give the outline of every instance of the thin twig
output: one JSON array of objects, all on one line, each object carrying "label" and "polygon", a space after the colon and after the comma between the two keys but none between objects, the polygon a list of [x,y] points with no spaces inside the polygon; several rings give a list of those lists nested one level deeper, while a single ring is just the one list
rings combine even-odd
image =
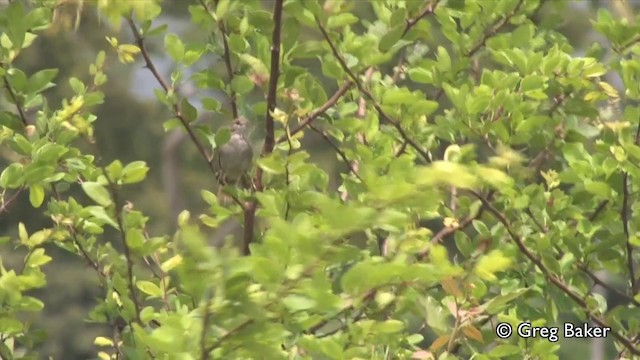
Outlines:
[{"label": "thin twig", "polygon": [[[361,121],[365,118],[366,114],[366,102],[365,97],[361,95],[358,102],[358,108],[356,113],[356,117]],[[352,172],[359,173],[360,164],[357,159],[350,160],[349,166]],[[370,67],[365,74],[365,80],[368,84],[374,72],[374,68]],[[348,190],[345,186],[340,196],[342,201],[345,202],[348,200],[349,194]],[[355,134],[357,139],[360,144],[365,144],[365,136],[361,131]],[[383,245],[382,242],[379,246],[382,254]]]},{"label": "thin twig", "polygon": [[[275,126],[273,117],[273,113],[277,104],[277,90],[278,80],[280,73],[280,56],[281,38],[283,7],[283,0],[275,0],[273,15],[274,19],[274,27],[272,35],[271,50],[271,58],[269,84],[267,96],[267,110],[265,118],[265,139],[261,155],[263,157],[269,154],[273,151],[275,144]],[[255,220],[255,214],[257,207],[257,200],[252,200],[247,205],[244,214],[244,231],[242,251],[244,255],[250,255],[250,245],[253,241]],[[254,180],[256,191],[263,191],[262,177],[263,171],[258,166]]]},{"label": "thin twig", "polygon": [[[633,247],[630,241],[629,218],[630,220],[629,207],[630,196],[629,191],[629,174],[626,172],[623,173],[623,195],[621,213],[623,228],[626,240],[625,247],[626,247],[627,265],[631,287],[632,295],[637,294],[637,284],[634,266],[633,253]],[[640,145],[640,125],[639,123],[634,141],[634,145]]]},{"label": "thin twig", "polygon": [[317,17],[316,19],[316,23],[324,38],[330,47],[334,56],[341,66],[358,88],[371,102],[374,108],[383,119],[394,127],[399,133],[402,138],[423,157],[426,162],[431,162],[428,154],[415,140],[411,139],[401,125],[400,122],[390,117],[377,102],[372,93],[365,88],[359,79],[351,70],[331,39],[326,30]]},{"label": "thin twig", "polygon": [[631,296],[613,287],[602,280],[595,275],[586,265],[582,263],[577,263],[577,267],[589,277],[596,284],[602,287],[628,301],[636,306],[640,306],[640,303]]},{"label": "thin twig", "polygon": [[636,348],[632,340],[626,337],[616,330],[612,328],[604,319],[590,311],[588,305],[583,297],[576,293],[565,283],[561,279],[558,275],[554,274],[543,264],[542,260],[535,255],[524,243],[523,239],[517,234],[504,214],[494,207],[492,203],[480,194],[473,193],[484,205],[487,210],[494,215],[503,226],[516,245],[520,250],[520,252],[534,264],[551,283],[564,293],[582,308],[586,315],[594,322],[602,327],[611,328],[611,334],[634,355],[640,355],[640,349]]},{"label": "thin twig", "polygon": [[[220,19],[217,23],[222,36],[223,50],[223,57],[228,76],[229,83],[233,82],[234,77],[234,73],[231,61],[231,54],[228,42],[227,36],[228,36],[225,23]],[[236,99],[236,94],[234,90],[230,88],[230,103],[232,114],[234,119],[239,116],[237,104]],[[215,19],[211,13],[210,10],[204,1],[205,0],[199,0],[200,3],[204,8],[207,13],[211,15],[212,19]],[[217,6],[218,0],[213,3]]]},{"label": "thin twig", "polygon": [[401,37],[402,38],[423,18],[431,14],[433,14],[438,4],[439,0],[437,0],[432,3],[429,3],[417,17],[410,19],[406,20],[406,24]]},{"label": "thin twig", "polygon": [[629,217],[629,198],[628,179],[629,177],[627,172],[624,172],[622,182],[623,191],[622,204],[620,212],[626,241],[625,242],[628,274],[632,292],[632,294],[636,294],[636,288],[635,273],[633,259],[633,248],[630,242]]},{"label": "thin twig", "polygon": [[111,192],[118,230],[123,247],[124,254],[127,267],[128,287],[130,292],[130,296],[135,308],[135,317],[138,324],[142,325],[142,321],[140,316],[141,306],[137,298],[134,281],[133,266],[133,261],[128,243],[126,237],[126,228],[123,220],[122,209],[119,203],[118,188],[117,186],[109,176],[105,167],[102,167],[101,170],[109,185]]},{"label": "thin twig", "polygon": [[[444,239],[450,235],[458,231],[466,229],[470,225],[472,224],[474,220],[479,219],[483,214],[485,210],[484,204],[481,206],[476,213],[468,216],[466,218],[459,222],[458,226],[454,227],[443,227],[437,234],[431,238],[430,245],[417,254],[417,259],[420,260],[424,259],[429,253],[432,246],[439,243]],[[496,191],[492,190],[486,195],[486,198],[491,199],[494,195]]]},{"label": "thin twig", "polygon": [[212,314],[209,310],[209,307],[211,303],[211,298],[209,297],[205,303],[203,320],[202,323],[202,328],[200,340],[201,360],[205,360],[209,359],[209,352],[206,346],[207,334],[210,318]]},{"label": "thin twig", "polygon": [[357,170],[353,168],[350,161],[346,155],[338,146],[333,143],[327,134],[323,131],[318,129],[313,125],[309,125],[310,130],[311,129],[320,135],[334,150],[343,160],[349,168],[350,172],[364,184],[364,180],[360,176]]},{"label": "thin twig", "polygon": [[[476,53],[485,45],[487,40],[496,35],[503,27],[507,25],[510,20],[515,16],[517,12],[523,4],[525,0],[520,0],[513,10],[508,14],[493,24],[489,29],[485,31],[481,39],[466,53],[465,57],[470,58]],[[444,93],[444,88],[441,88],[433,97],[437,102]]]},{"label": "thin twig", "polygon": [[10,84],[6,76],[3,77],[5,87],[14,103],[19,114],[19,116],[24,126],[28,126],[28,122],[23,108],[16,94]]},{"label": "thin twig", "polygon": [[[294,128],[290,130],[289,137],[294,135],[301,131],[307,126],[337,103],[342,96],[350,89],[353,84],[351,81],[347,81],[323,104],[321,106],[314,110],[305,118]],[[281,136],[276,140],[276,144],[279,144],[287,140],[288,136],[286,134]]]},{"label": "thin twig", "polygon": [[495,23],[489,30],[484,32],[483,37],[467,52],[466,57],[471,57],[485,45],[487,40],[496,35],[503,27],[507,25],[510,20],[515,16],[524,3],[524,0],[520,0],[511,12],[510,12],[504,17],[500,20]]},{"label": "thin twig", "polygon": [[[149,70],[165,92],[166,93],[172,90],[157,69],[154,64],[149,55],[144,42],[144,39],[137,28],[131,16],[128,16],[127,21],[132,32],[138,47],[145,62],[145,65]],[[215,170],[212,163],[209,161],[210,157],[204,147],[198,139],[194,131],[187,120],[182,113],[181,108],[178,102],[172,105],[175,117],[179,120],[195,146],[208,165],[209,170],[215,175]]]},{"label": "thin twig", "polygon": [[0,214],[7,212],[9,208],[12,204],[26,188],[22,187],[17,190],[5,201],[2,199],[3,200],[1,205],[0,206]]}]

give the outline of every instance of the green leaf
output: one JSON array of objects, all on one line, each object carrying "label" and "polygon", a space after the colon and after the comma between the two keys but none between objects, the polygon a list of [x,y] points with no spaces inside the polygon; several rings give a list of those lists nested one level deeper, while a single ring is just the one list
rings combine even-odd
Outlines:
[{"label": "green leaf", "polygon": [[404,88],[394,88],[386,91],[383,96],[383,105],[396,105],[409,104],[415,102],[415,96],[408,89]]},{"label": "green leaf", "polygon": [[316,302],[312,299],[301,295],[289,295],[282,300],[284,305],[291,311],[301,311],[310,309],[316,306]]},{"label": "green leaf", "polygon": [[223,146],[227,143],[228,143],[231,137],[231,131],[230,129],[226,127],[221,127],[216,133],[214,139],[216,146],[216,148],[219,148]]},{"label": "green leaf", "polygon": [[113,340],[110,339],[105,337],[99,336],[97,337],[96,337],[94,341],[94,345],[102,347],[110,347],[114,345]]},{"label": "green leaf", "polygon": [[13,189],[17,188],[21,185],[20,180],[23,175],[24,167],[21,163],[14,162],[4,169],[0,175],[0,186],[7,189]]},{"label": "green leaf", "polygon": [[45,248],[35,248],[28,256],[27,261],[25,265],[26,268],[36,268],[46,264],[52,260],[52,258],[45,254]]},{"label": "green leaf", "polygon": [[451,67],[451,58],[445,47],[439,46],[438,45],[437,52],[437,59],[438,57],[437,67],[439,71],[444,72],[450,71]]},{"label": "green leaf", "polygon": [[410,79],[415,82],[425,84],[433,84],[434,82],[434,76],[432,71],[426,69],[420,68],[413,68],[407,71]]},{"label": "green leaf", "polygon": [[378,45],[378,49],[382,52],[387,52],[399,41],[402,36],[405,26],[403,24],[393,28],[381,37]]},{"label": "green leaf", "polygon": [[186,121],[190,123],[197,119],[198,115],[197,109],[185,98],[183,98],[181,105],[181,111],[184,116]]},{"label": "green leaf", "polygon": [[157,297],[161,297],[162,295],[162,290],[155,283],[148,281],[138,281],[136,284],[137,288],[139,289],[146,294],[152,296]]},{"label": "green leaf", "polygon": [[229,10],[231,1],[229,0],[220,0],[217,4],[216,10],[215,14],[217,19],[221,22],[227,12]]},{"label": "green leaf", "polygon": [[[17,334],[23,331],[23,324],[19,320],[4,316],[0,318],[0,332],[8,335],[12,335]],[[8,357],[11,358],[13,357]]]},{"label": "green leaf", "polygon": [[235,76],[232,81],[231,83],[231,87],[238,95],[242,95],[246,94],[251,91],[254,87],[254,83],[246,76],[242,75],[238,76]]},{"label": "green leaf", "polygon": [[112,200],[108,191],[104,186],[96,182],[82,182],[82,188],[87,195],[93,200],[100,205],[106,207],[112,205]]},{"label": "green leaf", "polygon": [[403,322],[398,320],[388,320],[381,323],[376,324],[375,329],[375,331],[382,333],[396,333],[401,332],[404,328],[405,326]]},{"label": "green leaf", "polygon": [[339,13],[338,15],[332,16],[327,19],[326,29],[332,29],[341,27],[357,23],[360,19],[354,15],[350,13]]},{"label": "green leaf", "polygon": [[165,132],[168,132],[178,127],[182,126],[182,122],[177,118],[171,118],[163,123],[163,128]]},{"label": "green leaf", "polygon": [[45,196],[45,192],[43,187],[39,185],[35,184],[31,185],[30,189],[29,198],[31,205],[35,208],[39,208],[42,204],[44,200]]},{"label": "green leaf", "polygon": [[488,281],[496,281],[497,279],[495,273],[501,272],[509,269],[513,264],[511,259],[503,255],[502,251],[498,250],[493,250],[488,254],[480,258],[474,269],[474,273],[479,276],[479,277]]},{"label": "green leaf", "polygon": [[506,305],[517,298],[525,294],[529,289],[525,288],[521,288],[514,291],[497,296],[493,298],[487,303],[482,307],[485,307],[488,314],[496,314],[503,311],[505,305]]},{"label": "green leaf", "polygon": [[411,113],[416,114],[427,116],[431,115],[438,108],[439,104],[436,102],[428,100],[418,100],[409,106],[409,110]]},{"label": "green leaf", "polygon": [[285,162],[278,153],[273,153],[268,156],[258,159],[257,163],[259,167],[263,170],[268,173],[275,174],[282,174],[286,171]]},{"label": "green leaf", "polygon": [[334,79],[342,79],[344,72],[342,68],[337,61],[332,58],[328,59],[321,60],[321,67],[323,74]]},{"label": "green leaf", "polygon": [[55,78],[58,73],[58,69],[46,69],[37,72],[30,77],[29,79],[27,88],[25,90],[29,93],[38,93],[56,85],[50,82]]},{"label": "green leaf", "polygon": [[118,225],[113,218],[112,218],[107,214],[105,209],[103,207],[97,206],[89,206],[84,209],[86,211],[97,220],[99,220],[103,223],[109,224],[111,226],[115,229],[118,229]]},{"label": "green leaf", "polygon": [[488,355],[489,355],[493,358],[503,358],[509,356],[520,354],[522,350],[518,346],[510,344],[500,344],[495,347],[489,351]]},{"label": "green leaf", "polygon": [[140,229],[132,228],[134,229],[129,229],[126,231],[126,235],[125,237],[127,245],[132,249],[136,250],[141,248],[143,246],[144,242],[144,236],[141,230]]},{"label": "green leaf", "polygon": [[165,261],[161,264],[161,269],[166,273],[170,272],[172,270],[178,266],[183,263],[183,257],[180,255],[175,255],[169,259]]},{"label": "green leaf", "polygon": [[185,51],[184,45],[178,36],[174,34],[167,34],[165,37],[165,47],[170,56],[175,62],[179,62],[183,59]]},{"label": "green leaf", "polygon": [[19,240],[23,243],[27,242],[28,240],[28,233],[25,226],[21,221],[18,225],[18,230]]},{"label": "green leaf", "polygon": [[219,101],[213,98],[207,97],[203,98],[202,99],[202,105],[205,110],[213,112],[218,112],[220,109],[221,105]]},{"label": "green leaf", "polygon": [[612,191],[611,187],[607,183],[599,181],[586,180],[584,184],[585,190],[592,194],[600,197],[606,199],[610,198]]},{"label": "green leaf", "polygon": [[25,241],[23,241],[23,244],[30,248],[33,248],[38,246],[42,244],[49,239],[52,233],[52,229],[44,229],[34,233]]},{"label": "green leaf", "polygon": [[122,171],[122,184],[128,184],[137,183],[145,179],[146,175],[149,170],[149,168],[144,161],[135,161],[127,165],[126,165]]},{"label": "green leaf", "polygon": [[86,91],[85,85],[78,79],[74,77],[70,77],[72,78],[69,78],[69,83],[74,93],[79,94],[84,94]]}]

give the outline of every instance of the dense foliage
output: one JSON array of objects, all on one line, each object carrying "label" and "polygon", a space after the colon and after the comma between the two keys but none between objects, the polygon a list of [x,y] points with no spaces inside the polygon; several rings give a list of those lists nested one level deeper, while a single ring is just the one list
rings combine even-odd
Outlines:
[{"label": "dense foliage", "polygon": [[[91,272],[99,284],[99,301],[86,318],[111,329],[94,341],[100,359],[354,359],[559,358],[562,344],[569,344],[563,323],[610,328],[605,339],[621,359],[640,355],[639,224],[640,98],[639,26],[631,18],[621,20],[601,9],[592,25],[607,41],[579,56],[570,42],[539,14],[563,11],[563,3],[528,0],[480,1],[261,1],[199,0],[187,3],[192,25],[208,36],[189,40],[169,31],[159,16],[165,4],[153,1],[74,2],[76,28],[84,10],[97,11],[113,30],[104,34],[110,51],[95,51],[83,75],[61,75],[56,67],[27,72],[17,64],[24,52],[62,17],[61,1],[11,1],[0,10],[0,73],[6,97],[0,116],[1,191],[0,216],[6,216],[22,196],[49,221],[47,227],[29,228],[27,218],[17,222],[2,242],[27,251],[23,261],[11,268],[3,254],[0,281],[0,359],[37,358],[43,335],[28,314],[42,312],[45,304],[37,297],[48,289],[44,266],[51,261],[51,244],[83,260],[77,274]],[[131,67],[143,64],[156,81],[155,95],[169,113],[155,128],[184,132],[200,158],[199,168],[210,176],[210,188],[185,190],[199,196],[208,209],[199,215],[185,210],[176,215],[176,231],[168,234],[152,232],[154,221],[126,196],[145,183],[150,168],[144,161],[103,158],[97,145],[97,106],[120,106],[102,91],[106,83],[122,80],[106,70],[116,62]],[[260,140],[250,185],[246,189],[224,188],[236,201],[226,208],[217,203],[211,153],[229,140],[230,130],[219,125],[241,115],[251,118]],[[499,323],[522,324],[561,328],[558,343],[542,336],[501,338],[495,333]],[[306,141],[317,137],[342,166],[336,182]],[[207,233],[233,220],[243,230],[224,245],[211,246]],[[150,53],[149,44],[161,44],[175,65],[169,77],[162,74]],[[58,102],[50,101],[59,84],[68,85],[74,94]],[[365,5],[373,10],[374,19],[360,18],[355,11]],[[186,83],[195,85],[191,94],[182,90]],[[617,75],[623,89],[613,85]]]}]

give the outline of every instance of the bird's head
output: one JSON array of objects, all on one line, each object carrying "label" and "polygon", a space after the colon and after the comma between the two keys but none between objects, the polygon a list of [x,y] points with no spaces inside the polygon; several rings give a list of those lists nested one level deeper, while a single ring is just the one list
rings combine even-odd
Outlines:
[{"label": "bird's head", "polygon": [[232,132],[237,133],[242,133],[246,134],[249,126],[249,120],[242,116],[240,116],[234,120],[231,127]]}]

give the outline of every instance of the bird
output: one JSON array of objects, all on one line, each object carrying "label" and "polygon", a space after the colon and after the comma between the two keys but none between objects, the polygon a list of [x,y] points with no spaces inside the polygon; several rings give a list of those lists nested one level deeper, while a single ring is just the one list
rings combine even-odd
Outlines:
[{"label": "bird", "polygon": [[220,204],[227,205],[232,199],[224,192],[224,186],[229,185],[238,186],[243,178],[251,169],[253,157],[253,149],[248,139],[249,121],[244,116],[239,116],[231,123],[231,135],[229,141],[214,150],[214,153],[211,161],[219,184],[219,188],[217,197]]}]

